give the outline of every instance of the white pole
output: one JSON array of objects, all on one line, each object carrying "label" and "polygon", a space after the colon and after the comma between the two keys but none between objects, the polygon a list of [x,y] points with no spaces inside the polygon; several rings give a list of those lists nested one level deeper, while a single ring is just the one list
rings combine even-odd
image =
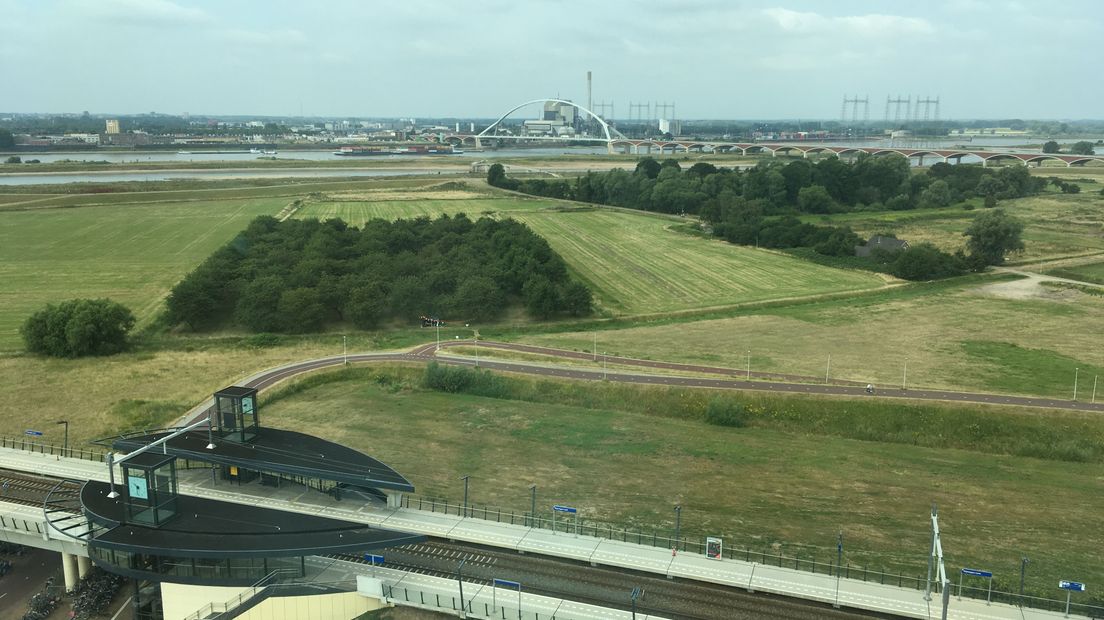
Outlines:
[{"label": "white pole", "polygon": [[347,336],[343,334],[343,349],[344,365],[348,365],[347,346]]},{"label": "white pole", "polygon": [[593,337],[594,337],[593,346],[593,352],[594,360],[596,363],[597,359],[597,349],[596,344],[597,336],[596,332],[594,332]]},{"label": "white pole", "polygon": [[1097,385],[1098,375],[1094,375],[1094,379],[1091,403],[1095,404],[1095,397]]},{"label": "white pole", "polygon": [[747,380],[750,381],[750,356],[751,352],[749,349],[747,352]]},{"label": "white pole", "polygon": [[1075,368],[1075,378],[1073,396],[1073,400],[1075,401],[1077,400],[1078,382],[1079,368]]},{"label": "white pole", "polygon": [[904,361],[903,373],[902,386],[903,391],[907,389],[907,364],[908,358],[907,360],[907,356]]},{"label": "white pole", "polygon": [[830,370],[831,355],[829,352],[828,356],[826,370],[825,380],[825,384],[829,384]]},{"label": "white pole", "polygon": [[436,336],[437,342],[436,347],[436,351],[440,351],[440,319],[435,319],[436,327]]},{"label": "white pole", "polygon": [[606,366],[607,356],[606,352],[603,352],[603,380],[606,380],[607,377],[606,372]]},{"label": "white pole", "polygon": [[475,341],[475,347],[476,365],[477,369],[479,366],[479,358],[478,341]]}]

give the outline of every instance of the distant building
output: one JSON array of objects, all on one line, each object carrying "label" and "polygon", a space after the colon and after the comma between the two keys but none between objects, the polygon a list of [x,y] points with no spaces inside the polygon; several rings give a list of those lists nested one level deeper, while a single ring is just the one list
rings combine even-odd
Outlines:
[{"label": "distant building", "polygon": [[908,249],[909,245],[907,241],[891,237],[876,235],[870,238],[865,245],[859,246],[855,246],[855,255],[858,257],[869,257],[874,250],[881,250],[887,252],[899,252]]},{"label": "distant building", "polygon": [[105,133],[111,135],[120,134],[120,128],[119,121],[115,119],[107,119],[106,122],[106,126]]}]

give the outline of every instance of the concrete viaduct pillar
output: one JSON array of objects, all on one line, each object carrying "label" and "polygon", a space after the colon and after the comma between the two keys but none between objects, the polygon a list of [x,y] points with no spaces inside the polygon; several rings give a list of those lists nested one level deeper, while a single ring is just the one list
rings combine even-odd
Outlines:
[{"label": "concrete viaduct pillar", "polygon": [[78,572],[78,577],[82,580],[86,578],[91,568],[91,563],[89,558],[85,556],[80,556],[76,556]]},{"label": "concrete viaduct pillar", "polygon": [[76,556],[68,553],[62,552],[61,556],[65,587],[66,592],[72,592],[76,590],[78,583],[78,572]]}]

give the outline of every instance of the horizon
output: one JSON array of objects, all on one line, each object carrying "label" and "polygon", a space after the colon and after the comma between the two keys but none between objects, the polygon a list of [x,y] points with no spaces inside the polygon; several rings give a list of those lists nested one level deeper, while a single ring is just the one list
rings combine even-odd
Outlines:
[{"label": "horizon", "polygon": [[[716,0],[636,4],[623,0],[593,6],[578,1],[514,4],[501,0],[473,7],[432,0],[380,6],[340,0],[320,11],[291,2],[218,4],[212,0],[59,0],[48,2],[0,0],[0,70],[19,87],[0,90],[0,110],[113,110],[95,114],[134,115],[153,110],[169,115],[293,118],[494,118],[523,100],[561,96],[586,106],[586,72],[593,71],[593,103],[614,103],[612,118],[631,119],[629,103],[674,103],[672,118],[684,120],[838,120],[844,97],[867,97],[870,122],[885,122],[887,97],[940,98],[942,120],[1098,120],[1104,84],[1088,77],[1090,58],[1068,50],[1095,49],[1104,36],[1104,5],[1088,0],[1075,0],[1038,7],[1016,1],[951,0],[923,5],[859,0],[827,4],[808,0],[732,3]],[[15,114],[66,114],[62,112],[11,112]]]}]

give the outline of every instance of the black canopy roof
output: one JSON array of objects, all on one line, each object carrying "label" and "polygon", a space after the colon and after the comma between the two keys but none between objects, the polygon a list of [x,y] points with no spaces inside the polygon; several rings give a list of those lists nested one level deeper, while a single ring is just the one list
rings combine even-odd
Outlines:
[{"label": "black canopy roof", "polygon": [[250,506],[191,496],[178,495],[176,517],[157,527],[122,523],[125,506],[123,497],[107,498],[110,488],[107,483],[90,481],[81,489],[81,503],[87,518],[105,528],[89,541],[90,545],[135,553],[191,558],[279,557],[358,552],[385,547],[423,542],[426,538],[421,535],[373,527],[364,524],[300,513]]},{"label": "black canopy roof", "polygon": [[[356,450],[310,435],[282,429],[264,428],[249,443],[239,443],[214,437],[214,449],[207,450],[208,435],[206,430],[195,430],[167,441],[167,453],[188,460],[235,466],[252,470],[302,476],[373,488],[412,492],[415,488],[407,479],[385,464]],[[133,451],[170,434],[171,430],[118,438],[113,441],[113,448],[123,452]]]}]

